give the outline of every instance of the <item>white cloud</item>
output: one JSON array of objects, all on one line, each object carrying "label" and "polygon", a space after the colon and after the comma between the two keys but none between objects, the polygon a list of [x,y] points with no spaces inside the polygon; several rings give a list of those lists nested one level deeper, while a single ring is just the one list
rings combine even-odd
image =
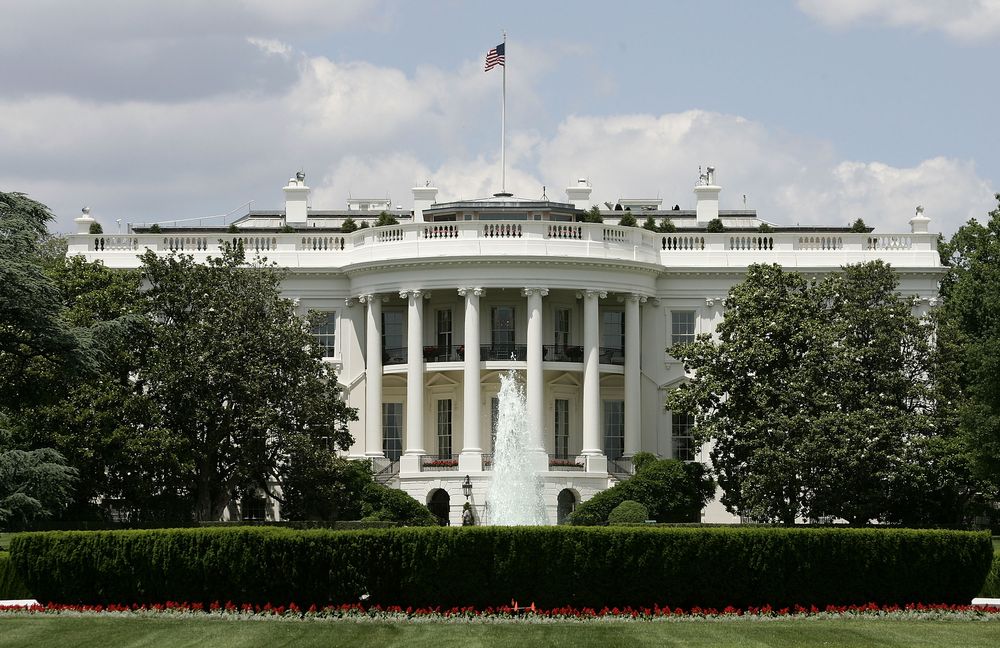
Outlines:
[{"label": "white cloud", "polygon": [[251,37],[247,37],[246,41],[255,46],[267,54],[280,56],[284,58],[289,58],[292,54],[292,50],[291,46],[276,39],[271,39]]},{"label": "white cloud", "polygon": [[864,22],[873,22],[894,27],[906,27],[926,31],[941,31],[957,41],[980,41],[1000,36],[1000,0],[797,0],[800,9],[822,22],[835,27],[843,27]]}]

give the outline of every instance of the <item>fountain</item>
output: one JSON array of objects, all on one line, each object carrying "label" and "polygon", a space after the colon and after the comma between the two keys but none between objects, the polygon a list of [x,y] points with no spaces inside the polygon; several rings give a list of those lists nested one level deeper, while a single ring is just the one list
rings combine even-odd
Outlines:
[{"label": "fountain", "polygon": [[485,522],[489,525],[505,526],[549,524],[542,496],[543,484],[531,465],[528,451],[530,434],[527,423],[527,411],[524,391],[512,368],[501,380],[493,462],[492,478],[487,492]]}]

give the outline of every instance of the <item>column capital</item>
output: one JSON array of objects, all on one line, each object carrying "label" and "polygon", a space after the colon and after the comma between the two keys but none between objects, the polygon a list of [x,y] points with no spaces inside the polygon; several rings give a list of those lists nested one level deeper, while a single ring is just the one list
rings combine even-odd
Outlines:
[{"label": "column capital", "polygon": [[618,300],[620,302],[638,302],[639,304],[643,304],[647,302],[648,298],[647,296],[637,293],[626,293],[628,294],[619,295]]},{"label": "column capital", "polygon": [[353,297],[349,297],[344,299],[344,304],[346,308],[351,308],[358,303],[358,298]]},{"label": "column capital", "polygon": [[534,294],[538,294],[543,297],[547,296],[549,292],[549,288],[535,287],[526,287],[521,290],[522,296],[528,297]]},{"label": "column capital", "polygon": [[372,303],[376,299],[377,295],[373,294],[362,294],[357,298],[360,303],[367,304]]},{"label": "column capital", "polygon": [[717,304],[721,307],[726,307],[726,297],[705,297],[705,303],[707,307],[713,307]]},{"label": "column capital", "polygon": [[600,299],[603,299],[607,297],[607,292],[599,290],[583,290],[576,293],[578,299],[586,297],[596,297]]},{"label": "column capital", "polygon": [[471,296],[481,297],[485,292],[484,288],[478,287],[462,287],[458,289],[458,294],[463,297],[473,295]]},{"label": "column capital", "polygon": [[415,299],[419,299],[423,294],[424,296],[424,291],[420,289],[405,289],[399,291],[400,298],[405,299],[409,298],[412,295]]}]

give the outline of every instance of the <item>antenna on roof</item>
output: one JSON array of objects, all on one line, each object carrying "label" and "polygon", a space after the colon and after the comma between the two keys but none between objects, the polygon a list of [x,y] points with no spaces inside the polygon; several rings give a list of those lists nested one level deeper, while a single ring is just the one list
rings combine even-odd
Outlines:
[{"label": "antenna on roof", "polygon": [[542,188],[543,189],[542,194],[542,199],[543,201],[547,201],[548,199],[546,193],[546,187],[544,184]]}]

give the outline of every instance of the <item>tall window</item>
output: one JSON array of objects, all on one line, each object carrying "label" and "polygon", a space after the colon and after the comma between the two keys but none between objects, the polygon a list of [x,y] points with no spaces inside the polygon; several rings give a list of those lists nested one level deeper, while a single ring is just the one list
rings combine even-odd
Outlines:
[{"label": "tall window", "polygon": [[554,448],[556,457],[562,459],[568,458],[569,428],[569,400],[563,399],[556,399],[554,402]]},{"label": "tall window", "polygon": [[437,401],[437,426],[438,448],[438,457],[441,459],[447,459],[451,458],[452,452],[452,401],[449,399],[442,399]]},{"label": "tall window", "polygon": [[383,451],[386,457],[395,461],[399,460],[402,450],[402,422],[403,404],[398,402],[387,402],[382,404],[382,415]]},{"label": "tall window", "polygon": [[624,400],[619,400],[603,400],[604,418],[604,448],[606,456],[610,459],[619,459],[623,455],[624,447]]},{"label": "tall window", "polygon": [[383,360],[387,363],[405,362],[404,327],[404,313],[400,311],[383,311],[382,316]]},{"label": "tall window", "polygon": [[613,355],[616,351],[620,353],[623,349],[624,345],[624,311],[604,311],[601,316],[601,341],[602,353],[609,356]]},{"label": "tall window", "polygon": [[436,320],[437,344],[439,356],[445,359],[450,359],[451,350],[453,338],[453,330],[452,309],[443,309],[436,311]]},{"label": "tall window", "polygon": [[322,357],[335,357],[335,312],[324,312],[317,314],[319,318],[312,328],[312,333],[322,353]]},{"label": "tall window", "polygon": [[492,452],[495,452],[498,419],[499,413],[499,398],[494,396],[491,400],[491,443],[490,447]]},{"label": "tall window", "polygon": [[492,308],[492,343],[494,359],[508,359],[511,353],[515,351],[514,307],[510,306],[497,306]]},{"label": "tall window", "polygon": [[695,341],[695,311],[671,311],[671,346],[682,344],[690,343]]},{"label": "tall window", "polygon": [[565,353],[566,348],[570,343],[570,317],[571,313],[570,309],[559,308],[555,311],[554,332],[554,339],[557,356]]},{"label": "tall window", "polygon": [[672,417],[673,424],[672,429],[672,458],[684,461],[693,461],[697,450],[692,434],[692,430],[694,426],[694,416],[687,414],[674,413]]}]

